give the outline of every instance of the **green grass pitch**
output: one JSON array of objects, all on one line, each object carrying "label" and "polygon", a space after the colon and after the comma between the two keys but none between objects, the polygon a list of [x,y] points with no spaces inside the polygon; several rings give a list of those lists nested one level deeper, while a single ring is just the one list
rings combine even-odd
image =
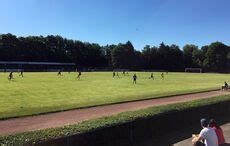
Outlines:
[{"label": "green grass pitch", "polygon": [[161,81],[160,73],[154,73],[155,80],[149,79],[151,73],[143,72],[136,72],[138,77],[136,86],[132,84],[132,72],[125,76],[120,73],[120,78],[116,77],[112,78],[112,72],[83,72],[80,80],[76,80],[77,74],[73,72],[71,73],[63,73],[63,76],[57,76],[57,73],[24,73],[24,78],[19,77],[19,73],[14,73],[14,80],[10,82],[7,78],[9,73],[0,73],[0,119],[42,113],[53,111],[58,111],[75,108],[111,103],[134,100],[152,98],[171,95],[194,92],[199,91],[203,91],[216,88],[220,88],[224,81],[230,81],[230,76],[229,74],[183,73],[173,73],[165,74],[165,79]]}]

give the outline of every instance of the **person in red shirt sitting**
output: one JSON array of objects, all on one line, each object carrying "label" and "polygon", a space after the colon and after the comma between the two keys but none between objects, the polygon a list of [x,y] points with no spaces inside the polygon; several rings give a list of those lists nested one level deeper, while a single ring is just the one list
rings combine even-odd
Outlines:
[{"label": "person in red shirt sitting", "polygon": [[209,127],[211,127],[215,132],[218,138],[218,144],[221,145],[225,143],[225,139],[223,133],[223,132],[220,126],[219,127],[214,119],[210,119],[209,123]]}]

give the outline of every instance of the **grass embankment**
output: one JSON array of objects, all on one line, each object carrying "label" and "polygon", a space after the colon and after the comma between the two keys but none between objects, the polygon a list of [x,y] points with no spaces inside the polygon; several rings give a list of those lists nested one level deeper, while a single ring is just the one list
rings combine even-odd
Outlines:
[{"label": "grass embankment", "polygon": [[77,73],[66,73],[62,76],[57,76],[57,73],[24,73],[24,78],[20,78],[17,73],[13,74],[15,78],[12,82],[7,80],[8,73],[0,73],[0,119],[3,119],[13,117],[18,117],[28,115],[32,115],[49,112],[66,110],[76,108],[99,105],[104,104],[121,102],[135,100],[160,97],[208,90],[218,88],[222,85],[224,81],[229,81],[230,74],[205,74],[183,73],[173,73],[165,74],[165,80],[160,80],[160,73],[154,73],[156,80],[149,79],[150,73],[144,72],[137,72],[138,79],[137,80],[137,85],[132,84],[132,74],[130,71],[129,76],[123,76],[121,73],[119,78],[117,77],[112,78],[112,72],[96,72],[84,73],[84,71],[80,80],[76,80]]},{"label": "grass embankment", "polygon": [[76,125],[65,126],[61,128],[56,128],[36,131],[32,132],[28,132],[5,136],[0,137],[0,143],[9,144],[15,143],[20,144],[27,142],[33,142],[35,143],[39,141],[45,141],[45,140],[63,137],[94,130],[111,126],[124,123],[133,121],[139,119],[151,117],[161,114],[169,112],[181,111],[187,109],[193,108],[210,105],[223,102],[230,101],[230,95],[223,95],[225,96],[220,96],[211,98],[198,100],[182,103],[166,105],[162,106],[152,107],[147,109],[136,111],[120,113],[120,114],[112,116],[86,121]]}]

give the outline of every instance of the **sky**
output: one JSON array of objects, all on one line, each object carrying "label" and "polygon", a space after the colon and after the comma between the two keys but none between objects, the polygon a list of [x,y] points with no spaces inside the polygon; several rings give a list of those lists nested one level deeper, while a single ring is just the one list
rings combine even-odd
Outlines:
[{"label": "sky", "polygon": [[230,0],[0,0],[0,34],[7,33],[11,33],[18,36],[41,35],[60,35],[66,38],[101,44],[102,45],[124,43],[130,40],[133,44],[136,50],[141,50],[145,45],[158,46],[162,42],[169,45],[176,44],[182,47],[186,44],[194,44],[200,46],[207,45],[215,41],[220,41],[230,46]]}]

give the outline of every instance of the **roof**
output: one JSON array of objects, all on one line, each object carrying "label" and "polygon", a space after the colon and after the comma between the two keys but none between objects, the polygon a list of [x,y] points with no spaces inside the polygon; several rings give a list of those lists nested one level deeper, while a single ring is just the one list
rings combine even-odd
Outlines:
[{"label": "roof", "polygon": [[31,65],[75,65],[75,63],[67,63],[53,62],[29,62],[15,61],[0,61],[0,64],[16,64]]}]

